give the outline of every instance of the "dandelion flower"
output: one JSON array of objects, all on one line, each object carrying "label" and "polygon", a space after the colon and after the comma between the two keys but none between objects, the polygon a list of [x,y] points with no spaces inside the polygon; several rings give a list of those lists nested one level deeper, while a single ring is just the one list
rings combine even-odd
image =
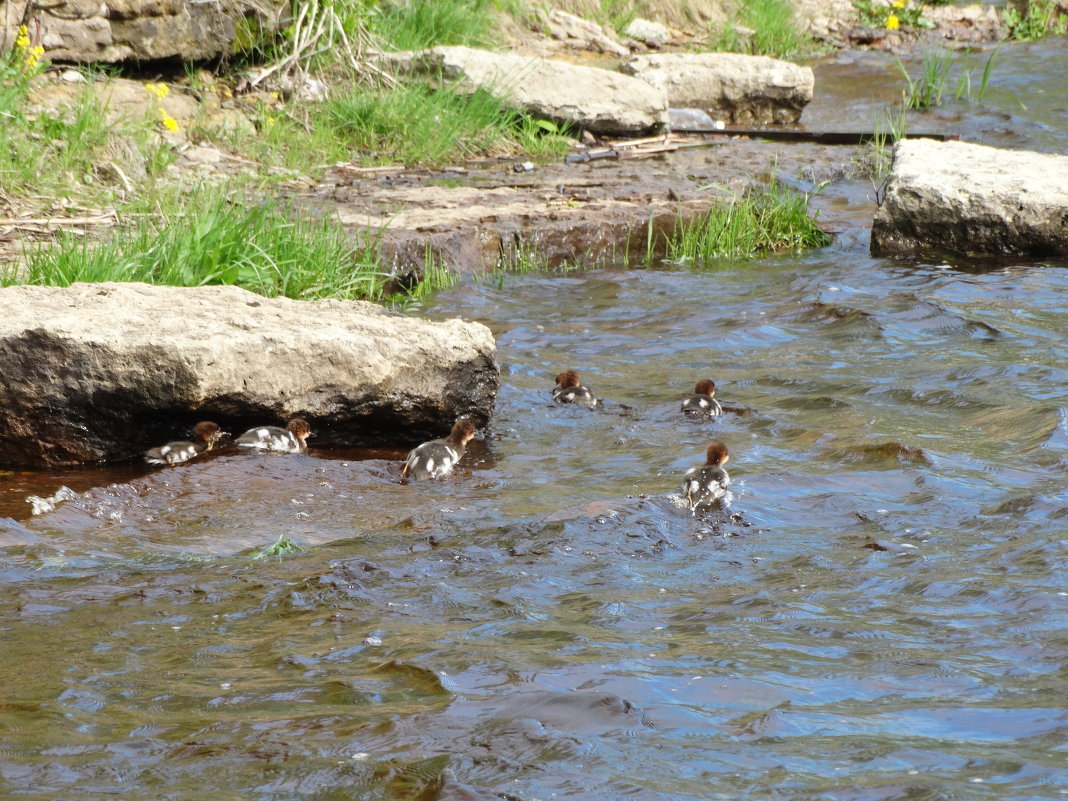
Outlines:
[{"label": "dandelion flower", "polygon": [[897,30],[900,26],[900,21],[896,14],[890,14],[887,19],[885,27],[889,30]]},{"label": "dandelion flower", "polygon": [[906,5],[906,0],[894,0],[890,7],[897,9],[903,9]]}]

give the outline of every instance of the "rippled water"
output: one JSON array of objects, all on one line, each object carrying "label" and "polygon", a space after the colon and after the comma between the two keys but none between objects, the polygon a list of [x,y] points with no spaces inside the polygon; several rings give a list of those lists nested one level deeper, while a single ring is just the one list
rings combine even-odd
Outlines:
[{"label": "rippled water", "polygon": [[[139,468],[44,477],[21,473],[0,475],[0,590],[0,796],[51,799],[759,799],[1052,799],[1068,797],[1068,335],[1068,263],[934,264],[870,259],[854,234],[809,256],[691,270],[609,270],[563,275],[519,275],[468,283],[438,296],[426,313],[482,320],[497,336],[503,384],[493,424],[448,481],[405,486],[397,482],[404,449],[278,456],[230,453],[147,474]],[[724,513],[695,520],[671,496],[712,437],[730,444],[734,497]],[[736,412],[712,423],[680,419],[677,402],[703,377],[713,377]],[[552,375],[571,366],[608,402],[603,413],[551,406]],[[51,494],[61,483],[74,490],[52,510],[31,516],[26,494]],[[282,558],[256,558],[282,534],[305,548]]]},{"label": "rippled water", "polygon": [[[178,797],[289,798],[950,798],[1057,798],[1068,794],[1066,733],[1068,420],[1068,269],[1038,263],[971,273],[949,267],[873,260],[858,251],[831,248],[811,256],[701,272],[620,270],[558,276],[527,275],[466,285],[438,297],[431,313],[483,319],[497,335],[504,382],[492,430],[452,480],[413,486],[397,484],[400,453],[280,456],[228,454],[91,491],[3,531],[4,704],[0,705],[0,773],[10,794],[24,789],[45,797]],[[671,503],[670,494],[713,436],[731,445],[735,513],[697,521]],[[708,424],[679,419],[677,401],[704,375],[720,382],[722,398],[748,410]],[[601,413],[548,405],[551,376],[566,365],[578,368],[609,403]],[[281,560],[251,556],[283,533],[307,548]]]},{"label": "rippled water", "polygon": [[[948,53],[951,66],[943,88],[943,105],[924,111],[912,111],[906,116],[907,131],[958,135],[966,141],[993,146],[1056,153],[1068,153],[1068,94],[1061,76],[1068,72],[1068,41],[1063,37],[1050,37],[1034,42],[1005,42],[996,48],[988,46],[974,52]],[[813,101],[804,111],[801,122],[812,130],[848,131],[891,130],[891,116],[885,110],[899,102],[908,85],[900,72],[903,66],[915,81],[923,76],[925,55],[940,55],[948,51],[933,50],[900,56],[870,52],[841,52],[822,59],[815,65],[816,85]],[[985,94],[980,98],[983,73],[989,58],[993,58]],[[970,84],[956,97],[963,74],[970,74]]]}]

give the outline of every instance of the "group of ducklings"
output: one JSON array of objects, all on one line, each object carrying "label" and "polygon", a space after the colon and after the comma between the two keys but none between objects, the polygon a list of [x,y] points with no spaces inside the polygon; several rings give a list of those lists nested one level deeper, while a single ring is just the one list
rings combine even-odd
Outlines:
[{"label": "group of ducklings", "polygon": [[[280,452],[298,452],[306,449],[306,439],[313,434],[310,425],[303,418],[294,418],[283,428],[275,426],[262,426],[248,430],[234,441],[235,446],[241,448]],[[203,453],[212,450],[227,434],[215,422],[205,421],[195,424],[193,441],[174,441],[145,452],[144,457],[150,465],[173,465],[188,461]]]},{"label": "group of ducklings", "polygon": [[[684,476],[681,490],[688,506],[696,511],[713,505],[725,495],[731,479],[722,466],[730,459],[727,447],[722,441],[717,440],[710,443],[706,451],[706,462],[689,469]],[[553,391],[553,398],[556,403],[581,405],[592,409],[603,403],[582,383],[579,374],[574,370],[567,370],[556,376],[556,386]],[[713,380],[703,379],[696,383],[694,393],[681,402],[681,412],[689,418],[712,418],[723,414],[723,408],[715,396],[716,388]]]},{"label": "group of ducklings", "polygon": [[[467,444],[475,435],[475,427],[468,420],[458,420],[448,436],[421,444],[409,452],[401,471],[402,478],[420,480],[439,478],[448,475],[463,455]],[[712,505],[726,494],[730,479],[723,466],[729,458],[726,444],[717,440],[708,445],[705,464],[692,467],[683,478],[682,493],[688,505],[695,510]],[[233,441],[238,448],[291,453],[303,451],[312,432],[308,421],[294,417],[285,427],[263,426],[250,429]],[[188,461],[216,447],[227,434],[215,422],[205,421],[194,426],[194,440],[171,442],[145,452],[146,462],[156,465],[173,465]],[[579,374],[573,369],[558,374],[552,394],[554,402],[595,408],[603,404],[581,381]],[[716,388],[713,381],[705,379],[696,383],[694,394],[682,401],[681,412],[689,417],[712,418],[723,413],[722,405],[714,398]]]}]

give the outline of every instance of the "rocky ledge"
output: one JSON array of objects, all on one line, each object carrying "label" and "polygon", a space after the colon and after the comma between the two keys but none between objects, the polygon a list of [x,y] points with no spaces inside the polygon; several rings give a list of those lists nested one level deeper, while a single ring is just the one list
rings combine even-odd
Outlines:
[{"label": "rocky ledge", "polygon": [[634,57],[621,68],[625,73],[641,79],[664,92],[670,107],[697,108],[706,111],[716,120],[741,124],[797,123],[805,106],[813,99],[814,75],[811,68],[768,57],[726,53],[676,53]]},{"label": "rocky ledge", "polygon": [[510,105],[537,117],[575,126],[595,133],[629,135],[645,133],[668,125],[667,100],[664,92],[646,82],[614,71],[571,64],[555,60],[484,51],[460,46],[443,47],[417,52],[383,54],[382,61],[392,70],[422,79],[430,78],[460,93],[488,92]]},{"label": "rocky ledge", "polygon": [[440,322],[417,320],[359,301],[268,299],[235,287],[172,288],[133,283],[75,284],[68,288],[22,286],[0,289],[0,363],[4,364],[4,379],[0,387],[0,465],[56,466],[132,458],[153,445],[185,436],[196,420],[214,420],[233,433],[258,424],[282,424],[293,415],[307,417],[317,434],[312,445],[359,445],[391,440],[411,441],[446,432],[458,416],[465,416],[478,426],[488,421],[499,384],[493,336],[485,326],[456,319]]},{"label": "rocky ledge", "polygon": [[894,160],[883,201],[875,216],[872,229],[871,250],[875,256],[929,249],[965,253],[1068,255],[1068,156],[1009,150],[961,142],[941,142],[921,139],[900,141],[894,148]]}]

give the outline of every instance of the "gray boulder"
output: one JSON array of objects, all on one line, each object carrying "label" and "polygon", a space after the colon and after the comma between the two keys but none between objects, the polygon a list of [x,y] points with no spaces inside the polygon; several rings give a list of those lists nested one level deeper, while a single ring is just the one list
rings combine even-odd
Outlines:
[{"label": "gray boulder", "polygon": [[1068,157],[1002,149],[956,141],[942,142],[920,139],[899,141],[894,147],[894,160],[882,204],[874,217],[870,250],[877,255],[907,252],[926,247],[963,253],[1012,253],[1042,255],[1068,255]]},{"label": "gray boulder", "polygon": [[706,53],[702,54],[659,54],[634,57],[621,68],[626,74],[639,78],[665,93],[670,106],[699,108],[708,112],[713,118],[736,124],[789,123],[797,122],[804,108],[813,98],[814,77],[811,68],[764,56],[752,56],[728,53]]},{"label": "gray boulder", "polygon": [[666,125],[668,104],[662,91],[643,81],[608,70],[575,65],[555,60],[491,52],[457,46],[435,48],[415,53],[388,54],[383,57],[386,63],[401,71],[434,79],[461,92],[487,91],[505,102],[534,116],[560,123],[569,123],[596,133],[625,135],[643,133]]},{"label": "gray boulder", "polygon": [[670,33],[667,27],[661,23],[641,18],[635,18],[624,29],[623,34],[628,37],[642,42],[651,47],[662,47],[670,37]]},{"label": "gray boulder", "polygon": [[311,302],[261,296],[233,287],[172,288],[133,283],[75,284],[68,288],[21,286],[0,289],[0,459],[2,465],[56,466],[135,457],[150,446],[185,437],[196,420],[213,420],[235,435],[257,424],[282,424],[293,415],[307,417],[316,433],[312,445],[351,445],[415,440],[445,434],[460,415],[481,426],[488,420],[499,383],[493,338],[487,327],[454,319],[439,323],[412,319],[364,302],[329,300]]},{"label": "gray boulder", "polygon": [[[207,59],[230,53],[236,34],[236,23],[245,16],[254,17],[258,26],[270,27],[276,24],[278,3],[273,10],[269,2],[249,0],[218,0],[211,2],[200,0],[57,0],[47,3],[35,3],[31,11],[29,28],[34,45],[44,46],[44,57],[53,61],[82,62],[113,62],[175,58],[191,61]],[[29,0],[9,0],[0,3],[0,50],[11,46]]]}]

